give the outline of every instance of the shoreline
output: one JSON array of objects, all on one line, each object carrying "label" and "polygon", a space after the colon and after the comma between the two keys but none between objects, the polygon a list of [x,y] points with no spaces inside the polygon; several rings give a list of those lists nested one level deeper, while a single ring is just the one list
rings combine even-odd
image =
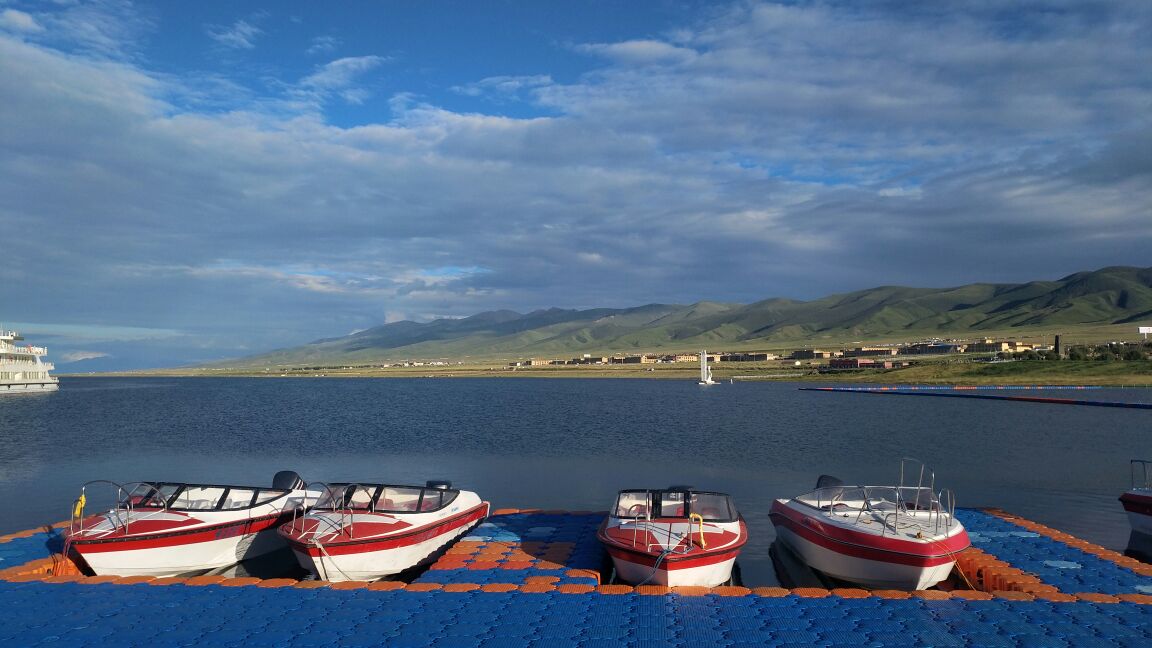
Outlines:
[{"label": "shoreline", "polygon": [[[776,363],[716,363],[711,366],[717,383],[756,381],[823,383],[854,383],[920,385],[1033,385],[1071,386],[1082,385],[1123,388],[1152,388],[1152,362],[1042,361],[1018,361],[1007,363],[935,362],[897,369],[820,372],[818,366],[786,367]],[[385,368],[351,367],[201,369],[191,368],[89,373],[59,374],[65,378],[106,377],[189,377],[336,378],[594,378],[669,380],[695,380],[700,373],[695,365],[679,364],[644,367],[629,365],[520,367],[516,369],[484,363],[454,366]]]}]

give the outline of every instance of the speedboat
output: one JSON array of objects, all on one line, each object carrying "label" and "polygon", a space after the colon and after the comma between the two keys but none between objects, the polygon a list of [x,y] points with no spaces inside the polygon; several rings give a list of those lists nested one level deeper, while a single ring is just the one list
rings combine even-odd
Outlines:
[{"label": "speedboat", "polygon": [[[900,482],[894,486],[846,486],[839,479],[826,475],[820,477],[814,491],[789,499],[777,499],[772,504],[770,516],[781,542],[814,569],[833,578],[870,588],[914,590],[926,589],[946,579],[952,571],[955,555],[970,546],[969,537],[962,524],[954,518],[955,500],[950,491],[934,493],[934,477],[919,461],[907,459],[901,461]],[[920,466],[916,485],[905,484],[907,463]]]},{"label": "speedboat", "polygon": [[[272,487],[212,485],[177,482],[136,482],[123,485],[107,481],[86,482],[74,505],[71,523],[65,538],[65,556],[72,552],[96,575],[132,576],[137,575],[176,576],[225,567],[287,547],[275,530],[301,511],[307,497],[304,481],[294,471],[280,471],[274,477]],[[115,505],[106,512],[85,517],[84,509],[97,484],[110,487],[115,495]]]},{"label": "speedboat", "polygon": [[673,486],[663,490],[633,489],[619,491],[614,508],[597,531],[597,537],[613,560],[617,578],[634,585],[697,586],[715,587],[730,582],[736,558],[749,537],[747,527],[728,494],[696,490],[687,486]]},{"label": "speedboat", "polygon": [[322,485],[319,498],[307,513],[280,527],[279,532],[290,544],[300,565],[320,579],[333,582],[376,580],[428,562],[438,550],[488,516],[489,504],[473,492],[453,489],[450,482],[429,481],[425,487],[367,483],[339,483]]},{"label": "speedboat", "polygon": [[1124,493],[1119,498],[1128,516],[1132,531],[1152,538],[1152,473],[1152,460],[1132,460],[1130,466],[1131,488]]}]

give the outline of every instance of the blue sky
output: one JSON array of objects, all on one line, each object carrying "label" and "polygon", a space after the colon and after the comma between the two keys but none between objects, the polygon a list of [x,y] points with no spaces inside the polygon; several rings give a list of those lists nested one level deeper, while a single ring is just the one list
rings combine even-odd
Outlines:
[{"label": "blue sky", "polygon": [[945,286],[1049,279],[1110,265],[1151,265],[1152,235],[1152,4],[1143,0],[909,2],[724,2],[591,0],[587,2],[169,2],[0,0],[0,224],[7,236],[0,262],[0,322],[45,345],[63,371],[164,366],[233,357],[340,335],[392,321],[464,316],[493,309],[621,307],[650,303],[749,302],[776,296],[805,299],[881,285]]}]

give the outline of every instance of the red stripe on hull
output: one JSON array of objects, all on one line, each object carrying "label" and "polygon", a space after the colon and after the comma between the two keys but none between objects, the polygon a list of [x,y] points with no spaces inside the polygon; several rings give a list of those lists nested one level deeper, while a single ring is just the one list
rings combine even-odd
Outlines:
[{"label": "red stripe on hull", "polygon": [[[711,550],[694,545],[688,553],[667,554],[661,561],[661,569],[669,571],[712,565],[736,558],[747,540],[747,529],[744,522],[740,519],[740,532],[737,540],[731,544]],[[660,550],[648,551],[629,545],[621,544],[607,533],[608,520],[604,520],[597,532],[597,537],[612,558],[648,567],[654,567],[660,555],[665,552]]]},{"label": "red stripe on hull", "polygon": [[1125,492],[1119,499],[1122,504],[1124,509],[1128,512],[1144,515],[1152,516],[1152,495],[1147,495],[1131,492]]},{"label": "red stripe on hull", "polygon": [[[668,555],[660,562],[660,568],[666,571],[672,571],[712,565],[735,559],[739,553],[739,548],[736,549],[692,555]],[[644,552],[632,551],[614,546],[605,545],[606,550],[612,558],[651,568],[655,566],[658,557]]]},{"label": "red stripe on hull", "polygon": [[856,532],[816,520],[775,501],[769,514],[774,525],[783,526],[804,539],[837,553],[856,558],[921,567],[936,566],[952,562],[955,554],[971,545],[965,531],[933,543],[920,543]]},{"label": "red stripe on hull", "polygon": [[292,513],[288,512],[257,518],[248,518],[190,529],[182,529],[175,531],[94,539],[79,537],[70,538],[71,546],[81,553],[100,553],[174,547],[255,534],[275,527],[290,521]]},{"label": "red stripe on hull", "polygon": [[439,521],[429,526],[419,527],[412,531],[376,539],[370,538],[330,543],[322,542],[324,551],[283,527],[279,531],[287,540],[295,550],[316,558],[325,555],[345,555],[384,550],[418,544],[485,518],[489,510],[489,503],[485,502],[480,505],[451,517]]}]

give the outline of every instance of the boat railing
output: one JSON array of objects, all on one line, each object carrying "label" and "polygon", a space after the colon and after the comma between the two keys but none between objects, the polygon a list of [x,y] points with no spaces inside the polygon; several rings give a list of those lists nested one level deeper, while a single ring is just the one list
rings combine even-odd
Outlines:
[{"label": "boat railing", "polygon": [[[637,518],[636,521],[642,519],[649,523],[644,526],[645,530],[650,534],[653,505],[653,493],[649,490],[644,491],[645,500],[643,505],[643,518]],[[639,535],[641,525],[633,522],[633,533],[632,544],[635,548],[639,543]],[[640,504],[631,504],[627,512],[630,514],[635,507]],[[652,543],[647,543],[645,551],[649,551],[652,547]]]},{"label": "boat railing", "polygon": [[1144,460],[1134,459],[1130,461],[1130,475],[1131,489],[1152,489],[1152,460]]},{"label": "boat railing", "polygon": [[[319,536],[342,532],[346,528],[351,538],[354,528],[352,522],[355,511],[350,504],[352,500],[351,494],[367,490],[367,486],[359,484],[339,484],[333,485],[323,482],[309,482],[304,487],[305,493],[302,506],[293,510],[293,516],[288,525],[288,531],[303,536]],[[319,523],[323,518],[315,518],[319,524],[313,529],[305,532],[303,522],[311,511],[331,511],[339,516],[337,523],[328,518],[323,529]],[[315,494],[315,500],[310,503],[311,494]]]},{"label": "boat railing", "polygon": [[[101,484],[111,487],[114,491],[114,505],[108,510],[106,518],[112,526],[103,533],[106,535],[126,528],[131,523],[135,509],[144,502],[150,502],[149,508],[167,509],[166,499],[154,497],[157,486],[148,482],[131,482],[124,484],[108,480],[93,480],[82,485],[80,494],[74,502],[69,526],[70,536],[83,530],[84,511],[87,505],[90,487]],[[140,493],[141,488],[147,489],[146,493]]]}]

